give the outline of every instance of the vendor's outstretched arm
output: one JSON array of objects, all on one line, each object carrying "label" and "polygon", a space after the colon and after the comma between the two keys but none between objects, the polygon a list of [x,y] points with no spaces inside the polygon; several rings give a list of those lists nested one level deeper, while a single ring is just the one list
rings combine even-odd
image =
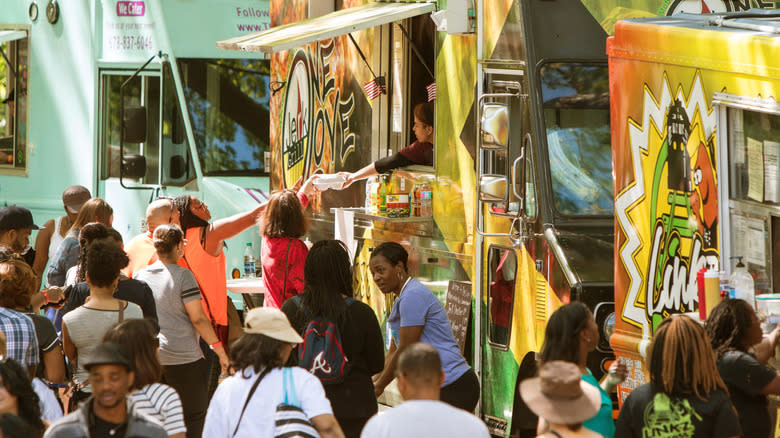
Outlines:
[{"label": "vendor's outstretched arm", "polygon": [[358,171],[353,173],[344,172],[346,180],[343,189],[349,186],[354,182],[374,176],[378,175],[378,173],[373,162]]}]

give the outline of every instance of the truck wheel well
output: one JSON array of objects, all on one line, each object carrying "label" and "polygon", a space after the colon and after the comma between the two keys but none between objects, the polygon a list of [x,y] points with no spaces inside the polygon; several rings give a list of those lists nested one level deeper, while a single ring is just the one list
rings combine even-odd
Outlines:
[{"label": "truck wheel well", "polygon": [[537,375],[537,367],[536,352],[528,352],[521,361],[515,386],[512,419],[510,433],[510,437],[515,438],[535,437],[538,420],[538,418],[527,406],[520,395],[519,390],[520,381]]}]

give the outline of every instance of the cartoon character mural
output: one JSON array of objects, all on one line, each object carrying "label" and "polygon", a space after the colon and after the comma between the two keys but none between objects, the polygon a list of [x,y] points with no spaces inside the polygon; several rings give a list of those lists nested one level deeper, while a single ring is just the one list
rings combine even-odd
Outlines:
[{"label": "cartoon character mural", "polygon": [[630,285],[623,308],[623,320],[642,329],[648,336],[663,319],[674,313],[695,311],[698,307],[696,274],[703,267],[712,265],[718,270],[717,213],[717,170],[715,166],[715,115],[706,101],[700,75],[697,71],[688,90],[679,83],[674,97],[665,74],[660,96],[656,97],[649,86],[645,85],[642,120],[628,119],[635,181],[619,193],[616,199],[616,214],[619,224],[626,236],[626,242],[620,252],[620,262],[630,278]]}]

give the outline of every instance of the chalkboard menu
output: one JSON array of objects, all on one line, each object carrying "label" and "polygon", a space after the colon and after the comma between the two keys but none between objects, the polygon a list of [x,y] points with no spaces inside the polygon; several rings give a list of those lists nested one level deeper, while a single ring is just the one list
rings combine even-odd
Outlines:
[{"label": "chalkboard menu", "polygon": [[449,318],[454,338],[458,344],[461,353],[463,353],[466,339],[469,320],[471,312],[472,298],[472,283],[463,281],[450,281],[447,289],[445,309]]}]

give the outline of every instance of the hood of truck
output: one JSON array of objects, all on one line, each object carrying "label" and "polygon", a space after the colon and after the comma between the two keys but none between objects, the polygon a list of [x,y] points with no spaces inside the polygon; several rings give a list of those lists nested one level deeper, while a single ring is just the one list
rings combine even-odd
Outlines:
[{"label": "hood of truck", "polygon": [[576,275],[584,285],[588,283],[612,283],[614,272],[613,262],[614,256],[614,234],[605,230],[597,230],[584,232],[574,231],[558,230],[557,238],[569,263]]}]

